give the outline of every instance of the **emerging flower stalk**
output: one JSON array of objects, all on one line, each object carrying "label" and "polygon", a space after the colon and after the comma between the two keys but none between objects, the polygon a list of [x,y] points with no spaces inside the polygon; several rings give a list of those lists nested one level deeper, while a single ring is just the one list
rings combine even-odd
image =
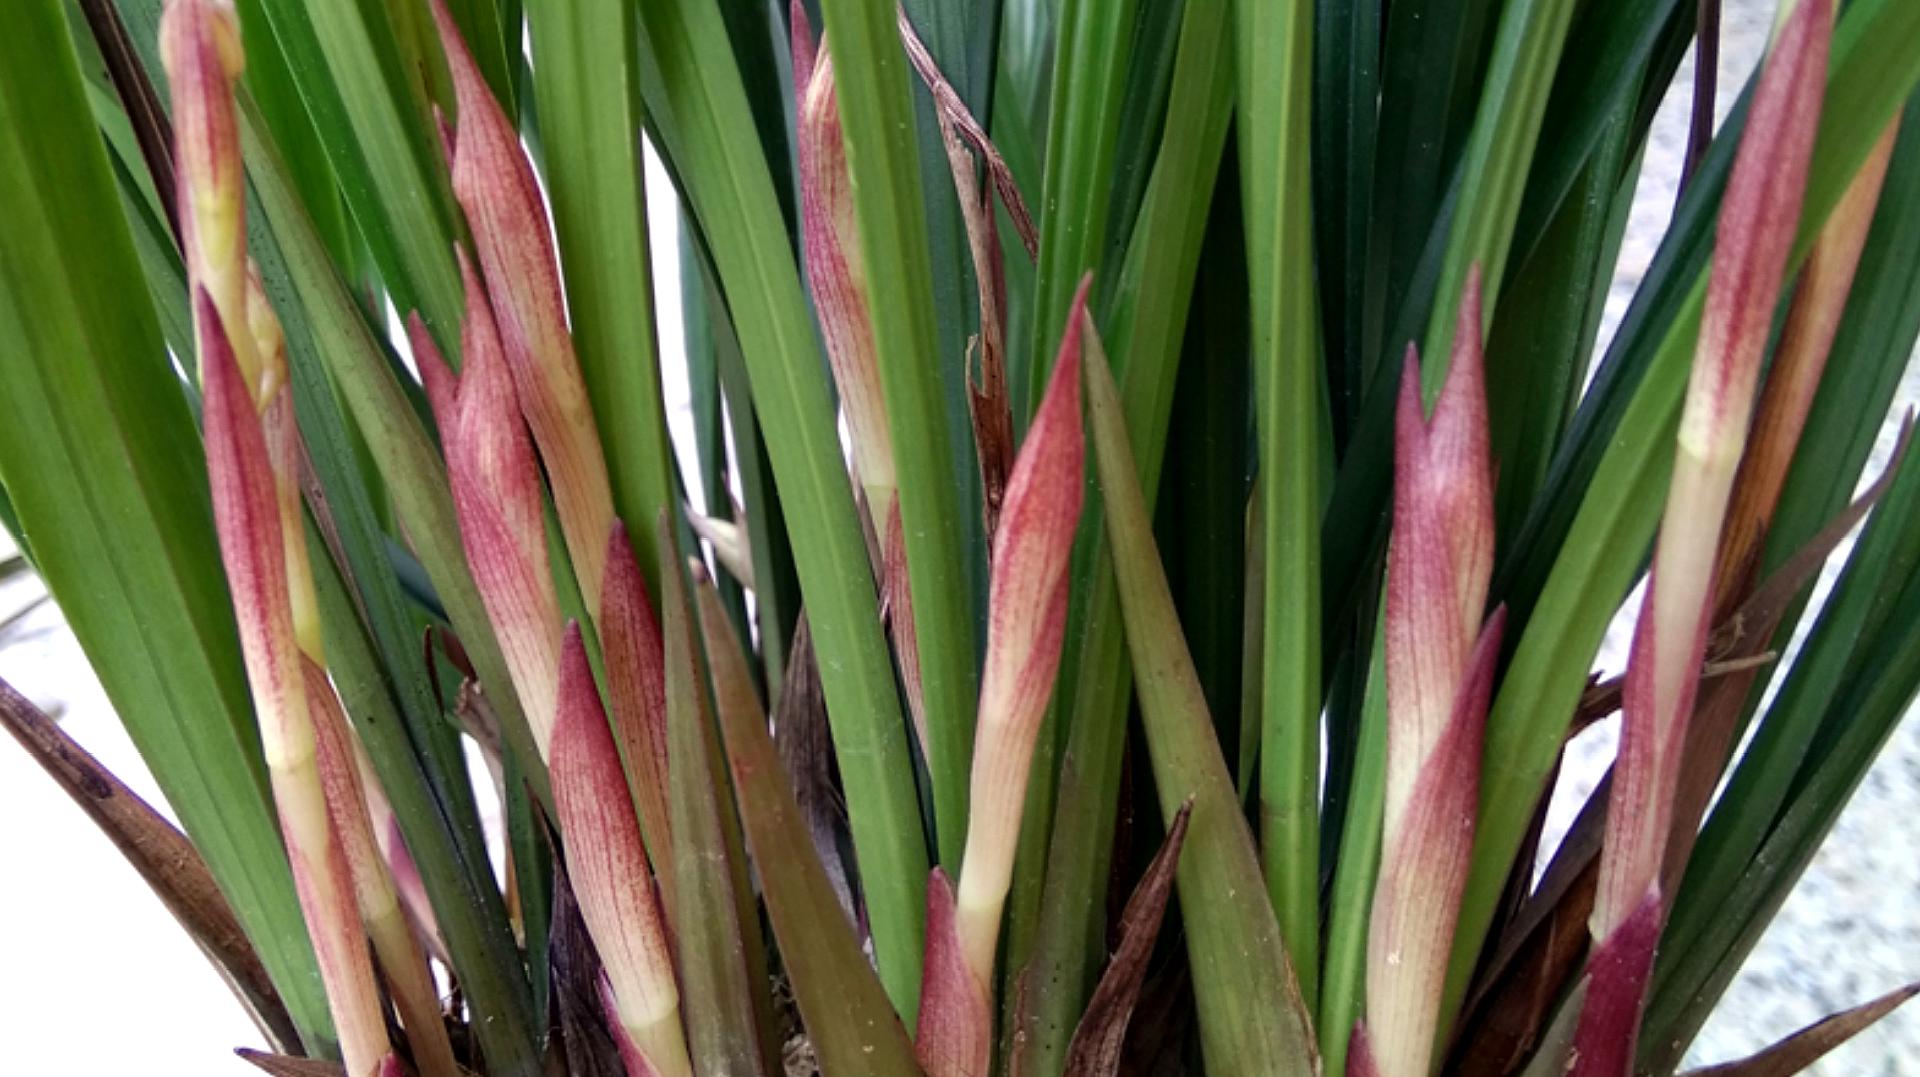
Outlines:
[{"label": "emerging flower stalk", "polygon": [[1085,305],[1089,281],[1083,280],[1071,311],[1048,388],[1011,473],[991,565],[988,637],[970,789],[970,819],[956,898],[955,925],[967,964],[983,993],[991,983],[1002,909],[1010,884],[1034,744],[1058,669],[1067,610],[1070,555],[1082,507],[1085,447],[1080,392],[1081,344],[1087,321]]},{"label": "emerging flower stalk", "polygon": [[864,490],[876,532],[885,540],[886,523],[894,508],[897,485],[891,433],[887,420],[871,319],[865,263],[861,253],[854,199],[839,111],[833,59],[823,38],[816,46],[804,9],[794,0],[792,23],[797,138],[805,265],[828,357],[848,425],[856,474]]},{"label": "emerging flower stalk", "polygon": [[1354,1058],[1384,1077],[1424,1077],[1431,1069],[1441,998],[1458,908],[1470,865],[1481,762],[1481,740],[1504,621],[1502,609],[1482,623],[1494,552],[1493,483],[1483,377],[1480,274],[1473,270],[1463,296],[1448,374],[1429,422],[1422,414],[1420,364],[1411,347],[1401,379],[1396,431],[1393,519],[1386,594],[1387,780],[1382,864],[1374,898],[1367,961],[1366,1022],[1354,1037]]},{"label": "emerging flower stalk", "polygon": [[565,840],[565,861],[583,919],[606,968],[619,1025],[656,1077],[690,1077],[692,1070],[680,1023],[679,996],[662,918],[654,893],[643,838],[630,800],[625,775],[577,625],[568,627],[563,645],[558,718],[553,731],[551,766],[557,820]]},{"label": "emerging flower stalk", "polygon": [[803,257],[830,366],[846,418],[854,465],[878,546],[876,568],[911,715],[923,752],[932,751],[925,713],[918,644],[899,508],[896,468],[873,331],[866,274],[840,116],[833,60],[824,38],[816,44],[804,8],[795,0],[791,4],[798,164],[802,207]]},{"label": "emerging flower stalk", "polygon": [[295,634],[289,571],[308,572],[305,562],[290,565],[282,533],[282,521],[265,432],[210,295],[197,291],[196,321],[201,342],[207,463],[223,560],[232,587],[242,646],[272,786],[296,886],[349,1073],[371,1072],[390,1049],[365,941],[361,933],[346,858],[334,832],[317,759],[304,656]]},{"label": "emerging flower stalk", "polygon": [[453,190],[471,228],[475,249],[493,305],[492,314],[518,399],[552,485],[556,509],[582,595],[597,618],[601,605],[607,538],[614,518],[610,482],[594,418],[568,326],[547,214],[517,130],[495,100],[443,1],[434,0],[432,7],[451,73],[460,115],[451,153]]},{"label": "emerging flower stalk", "polygon": [[179,207],[186,244],[203,397],[205,450],[218,540],[231,589],[244,660],[287,853],[348,1073],[374,1073],[391,1050],[349,874],[319,761],[312,710],[335,703],[323,674],[324,660],[295,472],[300,451],[279,324],[246,257],[242,171],[231,86],[243,63],[231,8],[214,0],[174,0],[163,14],[160,37],[178,116]]},{"label": "emerging flower stalk", "polygon": [[1599,946],[1590,968],[1591,983],[1574,1046],[1575,1073],[1610,1076],[1630,1073],[1647,972],[1651,968],[1665,901],[1660,882],[1689,717],[1693,708],[1712,608],[1715,556],[1785,268],[1793,243],[1823,97],[1832,24],[1832,0],[1790,0],[1771,52],[1761,72],[1721,211],[1705,312],[1679,429],[1675,464],[1646,594],[1631,648],[1623,698],[1623,729],[1591,928]]},{"label": "emerging flower stalk", "polygon": [[425,387],[443,437],[449,478],[469,567],[503,651],[516,692],[542,755],[548,754],[559,677],[561,615],[548,562],[539,467],[521,421],[515,390],[484,289],[468,258],[459,256],[466,293],[466,310],[461,336],[465,366],[457,377],[452,373],[417,314],[408,319],[410,336]]},{"label": "emerging flower stalk", "polygon": [[[174,100],[175,165],[179,179],[178,213],[185,264],[189,277],[209,294],[224,326],[237,327],[249,325],[245,292],[244,178],[237,121],[231,87],[245,66],[238,27],[230,3],[219,0],[173,0],[167,7],[160,24],[159,47]],[[256,384],[258,372],[251,341],[229,335],[229,342],[246,384]],[[196,346],[203,354],[208,344],[196,335]]]}]

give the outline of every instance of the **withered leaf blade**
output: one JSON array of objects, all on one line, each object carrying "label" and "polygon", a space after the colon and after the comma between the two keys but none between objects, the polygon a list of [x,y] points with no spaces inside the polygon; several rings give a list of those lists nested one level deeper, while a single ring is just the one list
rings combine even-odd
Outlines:
[{"label": "withered leaf blade", "polygon": [[1065,1070],[1067,1077],[1112,1077],[1119,1072],[1127,1029],[1137,1001],[1171,891],[1192,808],[1191,798],[1178,811],[1160,847],[1128,901],[1119,922],[1120,943],[1100,979],[1070,1043]]},{"label": "withered leaf blade", "polygon": [[1920,992],[1920,981],[1915,981],[1861,1005],[1832,1015],[1804,1028],[1763,1051],[1744,1059],[1689,1071],[1684,1077],[1786,1077],[1798,1073],[1886,1016]]},{"label": "withered leaf blade", "polygon": [[0,679],[0,720],[27,752],[110,839],[215,966],[271,1046],[283,1051],[299,1047],[299,1036],[261,962],[203,860],[186,836],[105,768],[42,711],[5,681]]},{"label": "withered leaf blade", "polygon": [[342,1064],[336,1061],[311,1059],[244,1048],[234,1051],[237,1056],[273,1077],[345,1077],[345,1070]]},{"label": "withered leaf blade", "polygon": [[973,116],[958,93],[946,79],[913,25],[903,4],[896,7],[898,27],[906,53],[933,98],[942,120],[951,126],[984,160],[995,191],[999,196],[1030,258],[1038,256],[1038,236],[1035,224],[1009,167],[978,120]]}]

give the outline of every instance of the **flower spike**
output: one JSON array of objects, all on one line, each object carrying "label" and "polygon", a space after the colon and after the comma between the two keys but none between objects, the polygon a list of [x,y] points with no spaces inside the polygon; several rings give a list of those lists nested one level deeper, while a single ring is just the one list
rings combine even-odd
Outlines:
[{"label": "flower spike", "polygon": [[[517,130],[496,102],[443,1],[434,0],[432,7],[451,73],[458,106],[458,126],[453,135],[453,191],[467,218],[519,402],[551,482],[562,532],[588,609],[599,615],[606,543],[613,517],[610,482],[591,406],[568,327],[546,210]],[[475,289],[468,287],[470,312]]]},{"label": "flower spike", "polygon": [[557,820],[561,831],[567,868],[589,934],[604,963],[612,988],[619,1025],[659,1077],[691,1077],[691,1067],[680,1023],[678,992],[669,950],[643,842],[619,756],[577,625],[569,625],[564,638],[557,720],[554,725],[551,764]]},{"label": "flower spike", "polygon": [[897,486],[891,433],[885,409],[872,326],[864,261],[859,242],[853,190],[840,118],[833,60],[826,40],[815,41],[804,11],[797,0],[792,5],[798,167],[800,175],[805,266],[831,368],[846,416],[857,476],[865,491],[876,533],[884,537]]},{"label": "flower spike", "polygon": [[834,63],[825,38],[816,41],[802,4],[791,0],[791,42],[795,84],[797,153],[802,210],[804,264],[831,370],[847,421],[855,475],[860,484],[878,547],[875,564],[911,716],[923,751],[932,752],[926,721],[918,643],[897,494],[897,474],[872,325],[869,295],[839,108]]},{"label": "flower spike", "polygon": [[409,333],[428,396],[442,433],[449,476],[466,555],[485,608],[499,638],[519,698],[541,752],[548,752],[558,680],[561,618],[548,563],[539,469],[520,417],[515,390],[481,286],[470,262],[462,254],[459,259],[468,297],[461,337],[466,366],[457,377],[451,372],[417,313],[409,318]]},{"label": "flower spike", "polygon": [[1080,370],[1083,333],[1089,331],[1086,307],[1090,276],[1082,281],[1070,313],[1049,385],[1010,475],[991,564],[988,637],[971,780],[971,812],[957,895],[957,929],[970,968],[983,991],[991,982],[1002,908],[1008,891],[1034,744],[1058,669],[1068,602],[1068,567],[1083,500],[1085,442],[1081,410]]},{"label": "flower spike", "polygon": [[295,472],[300,449],[287,383],[284,343],[277,319],[245,254],[244,180],[231,84],[244,65],[232,8],[217,0],[171,0],[161,17],[161,50],[175,104],[175,156],[180,165],[179,203],[203,396],[203,440],[218,543],[229,586],[271,786],[296,891],[348,1072],[373,1073],[391,1048],[345,857],[329,808],[310,708],[332,701],[330,684],[310,685],[307,668],[324,660]]},{"label": "flower spike", "polygon": [[1665,914],[1661,874],[1670,836],[1683,751],[1704,655],[1721,530],[1745,439],[1757,381],[1797,224],[1819,120],[1833,20],[1831,0],[1789,0],[1773,46],[1762,67],[1721,209],[1701,331],[1680,422],[1668,499],[1631,648],[1623,693],[1622,734],[1590,927],[1598,945],[1576,1042],[1625,1041],[1630,1049],[1608,1053],[1590,1050],[1575,1057],[1575,1074],[1622,1077],[1630,1071],[1645,983]]},{"label": "flower spike", "polygon": [[1382,861],[1373,901],[1367,959],[1366,1021],[1354,1033],[1367,1065],[1383,1077],[1424,1077],[1430,1070],[1453,931],[1471,860],[1481,762],[1481,739],[1504,627],[1504,609],[1481,623],[1493,561],[1493,481],[1483,380],[1481,277],[1477,266],[1471,269],[1459,312],[1451,364],[1430,421],[1423,414],[1418,356],[1410,347],[1398,399],[1392,536],[1388,554],[1385,630],[1387,698],[1387,782]]},{"label": "flower spike", "polygon": [[262,746],[299,899],[347,1065],[351,1072],[371,1072],[390,1049],[370,960],[357,915],[344,852],[334,833],[319,768],[303,657],[295,633],[281,512],[265,431],[211,296],[203,287],[196,293],[195,318],[202,351],[205,447],[217,535],[239,625],[242,652],[259,722]]}]

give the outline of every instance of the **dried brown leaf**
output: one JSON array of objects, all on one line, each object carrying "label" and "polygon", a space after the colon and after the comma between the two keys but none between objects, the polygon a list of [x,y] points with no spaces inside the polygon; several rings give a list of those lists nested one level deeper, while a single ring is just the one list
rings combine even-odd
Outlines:
[{"label": "dried brown leaf", "polygon": [[1120,943],[1094,991],[1069,1046],[1065,1070],[1068,1077],[1112,1077],[1119,1072],[1125,1037],[1172,889],[1193,803],[1190,797],[1176,815],[1160,847],[1128,901],[1119,922]]},{"label": "dried brown leaf", "polygon": [[1748,1058],[1690,1071],[1684,1077],[1787,1077],[1800,1072],[1828,1053],[1886,1016],[1920,992],[1920,981],[1903,986],[1862,1005],[1832,1015],[1804,1028],[1776,1044]]}]

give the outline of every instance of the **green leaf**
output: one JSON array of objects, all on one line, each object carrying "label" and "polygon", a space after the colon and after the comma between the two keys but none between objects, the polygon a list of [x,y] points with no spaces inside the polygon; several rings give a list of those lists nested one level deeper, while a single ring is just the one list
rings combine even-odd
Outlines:
[{"label": "green leaf", "polygon": [[1421,354],[1424,389],[1431,400],[1446,373],[1459,304],[1470,268],[1480,266],[1487,295],[1500,295],[1514,229],[1549,96],[1576,5],[1574,0],[1515,0],[1503,9],[1478,112],[1462,163],[1461,199],[1455,208]]},{"label": "green leaf", "polygon": [[1241,720],[1240,705],[1247,510],[1252,466],[1245,266],[1242,230],[1229,184],[1216,197],[1172,400],[1167,439],[1181,449],[1166,460],[1163,488],[1156,504],[1156,531],[1183,628],[1223,747],[1238,744]]},{"label": "green leaf", "polygon": [[900,703],[878,618],[870,569],[827,393],[824,362],[780,218],[778,199],[751,121],[747,98],[713,0],[641,7],[642,63],[657,73],[659,98],[648,103],[711,250],[753,386],[753,404],[769,442],[779,450],[771,454],[820,661],[857,855],[862,865],[878,963],[890,996],[903,1013],[912,1014],[917,998],[924,918],[922,887],[927,861]]},{"label": "green leaf", "polygon": [[54,0],[14,4],[0,46],[0,196],[16,216],[0,249],[0,363],[8,389],[0,398],[0,475],[42,573],[132,737],[244,925],[309,1046],[323,1047],[331,1037],[327,1009],[275,822],[216,545],[197,431],[169,364],[124,218],[110,209],[118,204],[104,146],[96,137],[62,5]]},{"label": "green leaf", "polygon": [[1308,1007],[1313,1006],[1319,969],[1318,877],[1321,662],[1320,544],[1323,392],[1314,262],[1309,149],[1313,5],[1311,0],[1239,0],[1237,23],[1240,157],[1251,297],[1255,405],[1266,574],[1264,626],[1260,802],[1262,853],[1267,882]]},{"label": "green leaf", "polygon": [[1486,347],[1491,456],[1499,461],[1497,509],[1507,535],[1513,533],[1546,478],[1548,467],[1578,400],[1632,201],[1638,169],[1628,165],[1630,119],[1623,105],[1559,213],[1548,223],[1541,242],[1523,262],[1499,300],[1502,313],[1496,317]]},{"label": "green leaf", "polygon": [[1366,957],[1373,899],[1383,847],[1387,728],[1384,649],[1380,645],[1380,621],[1376,622],[1363,693],[1347,811],[1341,830],[1329,912],[1324,977],[1317,1025],[1325,1077],[1344,1077],[1352,1029],[1364,1010]]},{"label": "green leaf", "polygon": [[886,0],[825,0],[826,30],[839,89],[838,99],[865,265],[868,303],[899,481],[898,496],[919,652],[929,745],[925,746],[933,790],[940,862],[957,871],[965,839],[973,725],[977,708],[975,628],[966,526],[952,469],[954,435],[940,371],[928,358],[938,354],[925,204],[907,61],[900,43],[894,6]]},{"label": "green leaf", "polygon": [[618,0],[588,0],[578,3],[535,3],[529,10],[545,170],[573,337],[609,470],[617,515],[636,525],[630,533],[649,584],[658,587],[650,521],[673,502],[673,476],[660,385],[639,132],[640,114],[635,66],[634,5]]},{"label": "green leaf", "polygon": [[1169,821],[1190,801],[1189,830],[1176,876],[1207,1069],[1215,1072],[1310,1075],[1319,1070],[1310,1018],[1262,880],[1253,840],[1224,761],[1157,554],[1126,431],[1119,394],[1095,338],[1090,337],[1086,362],[1089,405],[1114,566],[1161,813]]},{"label": "green leaf", "polygon": [[[1019,1023],[1026,1036],[1021,1073],[1057,1074],[1105,953],[1104,911],[1125,735],[1130,680],[1099,500],[1087,498],[1073,570],[1067,635],[1054,706],[1038,740],[1009,911],[1008,968],[1051,989],[1029,993]],[[1186,8],[1168,110],[1190,121],[1167,126],[1117,290],[1111,337],[1133,444],[1139,446],[1140,484],[1150,498],[1157,492],[1176,373],[1210,209],[1220,174],[1232,101],[1230,23],[1222,4],[1189,4]],[[1055,746],[1065,740],[1055,793]],[[1075,810],[1055,813],[1055,797]]]},{"label": "green leaf", "polygon": [[[1372,174],[1373,252],[1360,251],[1365,268],[1380,278],[1361,299],[1369,321],[1394,317],[1410,299],[1411,282],[1432,228],[1452,215],[1445,206],[1448,183],[1459,164],[1480,100],[1488,24],[1504,5],[1483,0],[1409,0],[1370,16],[1376,35],[1385,21],[1377,78],[1380,97],[1376,145],[1368,147],[1375,166]],[[1376,366],[1384,361],[1392,374],[1403,341],[1389,339],[1363,355],[1362,386],[1369,382]],[[1348,41],[1348,55],[1369,53],[1369,41]],[[1362,330],[1364,340],[1377,336],[1382,327],[1375,325]],[[1457,306],[1457,299],[1443,305],[1449,323]]]},{"label": "green leaf", "polygon": [[908,1037],[866,958],[819,859],[770,735],[743,656],[712,586],[702,578],[696,581],[698,616],[711,669],[715,699],[748,844],[764,890],[767,909],[807,1032],[824,1073],[901,1077],[919,1074]]},{"label": "green leaf", "polygon": [[1054,344],[1060,339],[1075,289],[1088,271],[1101,280],[1110,269],[1102,265],[1111,179],[1138,0],[1062,0],[1059,6],[1057,39],[1053,59],[1052,106],[1047,132],[1045,170],[1038,225],[1041,234],[1025,392],[1015,391],[1016,428],[1022,429],[1038,403],[1050,370]]},{"label": "green leaf", "polygon": [[[1161,142],[1179,39],[1179,27],[1185,4],[1177,0],[1136,0],[1138,9],[1131,36],[1131,55],[1121,93],[1116,143],[1108,177],[1110,187],[1102,264],[1119,265],[1130,243]],[[1095,282],[1093,309],[1107,311],[1118,276],[1110,273]]]},{"label": "green leaf", "polygon": [[[332,162],[304,103],[284,53],[270,27],[261,0],[238,0],[236,8],[247,53],[243,81],[259,104],[265,121],[285,156],[306,205],[328,247],[342,268],[355,266],[362,258],[362,243],[349,218]],[[158,75],[159,67],[149,62],[148,70]]]},{"label": "green leaf", "polygon": [[1344,432],[1359,408],[1371,368],[1379,357],[1380,311],[1369,309],[1370,248],[1374,226],[1371,193],[1376,180],[1376,142],[1379,126],[1381,4],[1373,0],[1322,0],[1317,4],[1312,103],[1313,204],[1317,207],[1317,255],[1321,284],[1321,316],[1337,430]]},{"label": "green leaf", "polygon": [[1527,259],[1569,197],[1624,108],[1634,117],[1629,144],[1641,143],[1651,115],[1643,115],[1637,103],[1651,94],[1656,97],[1670,85],[1673,71],[1660,55],[1666,40],[1691,41],[1696,6],[1678,0],[1623,0],[1609,5],[1588,5],[1578,12],[1568,37],[1580,46],[1562,53],[1514,233],[1513,259]]},{"label": "green leaf", "polygon": [[678,942],[680,980],[692,1059],[701,1072],[747,1075],[779,1072],[762,1014],[769,1006],[765,945],[750,883],[731,784],[709,706],[694,618],[670,534],[663,525],[655,536],[662,553],[660,590],[667,685],[670,796],[679,909],[688,911],[673,925]]}]

